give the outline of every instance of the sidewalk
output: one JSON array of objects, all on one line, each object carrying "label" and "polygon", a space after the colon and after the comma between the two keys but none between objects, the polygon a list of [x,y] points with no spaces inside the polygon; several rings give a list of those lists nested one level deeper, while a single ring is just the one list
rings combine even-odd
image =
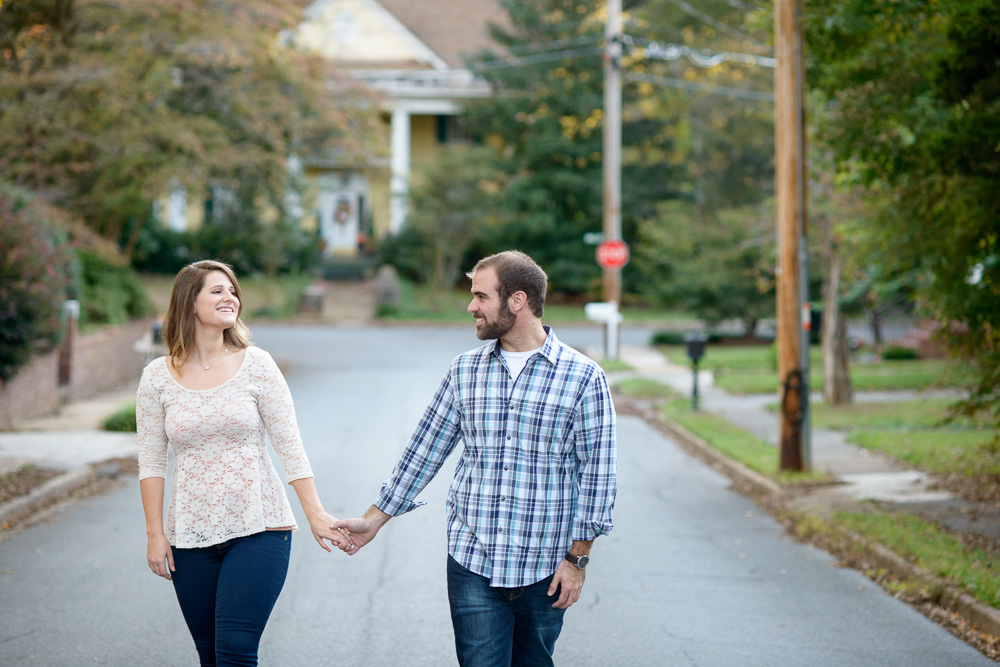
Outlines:
[{"label": "sidewalk", "polygon": [[66,495],[93,481],[101,473],[92,466],[108,459],[136,457],[136,435],[132,433],[114,433],[101,430],[100,425],[105,418],[135,398],[135,386],[128,386],[93,398],[65,405],[57,415],[28,420],[20,424],[18,431],[0,432],[0,475],[16,471],[26,465],[62,473],[25,496],[21,496],[0,505],[0,524],[27,514],[61,496]]},{"label": "sidewalk", "polygon": [[[863,501],[878,501],[884,508],[902,510],[927,517],[955,533],[981,535],[1000,544],[1000,508],[994,504],[968,502],[937,486],[934,476],[848,442],[844,432],[813,428],[811,442],[812,468],[836,476],[838,483],[798,491],[784,500],[796,512],[826,516],[836,510],[861,508]],[[779,415],[766,407],[779,401],[777,395],[732,395],[714,386],[711,373],[702,371],[698,377],[700,409],[721,415],[730,422],[778,447],[779,439]],[[652,347],[622,345],[619,359],[636,370],[609,373],[610,384],[631,377],[649,378],[667,384],[686,396],[692,394],[693,376],[691,368],[674,365]],[[1000,636],[1000,611],[979,602],[963,592],[946,586],[939,602],[982,631]],[[679,427],[677,435],[689,441],[684,443],[704,452],[712,461],[719,461],[730,477],[741,484],[779,496],[785,495],[778,485],[726,457]],[[911,580],[934,579],[880,545],[859,545],[867,548],[869,557],[880,567]],[[915,392],[871,392],[856,394],[855,401],[887,401],[916,396]],[[586,350],[594,358],[602,358],[601,350]],[[822,395],[813,395],[810,400],[821,401]]]}]

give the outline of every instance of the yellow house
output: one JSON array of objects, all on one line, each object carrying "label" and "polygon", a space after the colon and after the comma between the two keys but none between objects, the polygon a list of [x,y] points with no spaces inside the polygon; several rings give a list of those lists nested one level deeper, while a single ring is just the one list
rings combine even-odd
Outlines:
[{"label": "yellow house", "polygon": [[[382,118],[391,141],[389,162],[358,169],[307,156],[289,158],[289,170],[305,176],[308,191],[300,201],[290,202],[307,229],[319,230],[326,256],[354,256],[371,240],[400,230],[405,224],[412,173],[422,165],[433,160],[442,145],[461,140],[454,123],[463,101],[490,94],[487,86],[465,67],[463,56],[491,46],[488,22],[504,23],[506,15],[495,0],[317,0],[305,10],[302,23],[280,37],[286,47],[314,53],[332,62],[340,70],[383,94]],[[225,200],[225,191],[198,193],[176,186],[155,203],[156,215],[167,227],[180,231],[199,228],[206,217],[204,199]]]},{"label": "yellow house", "polygon": [[364,172],[304,160],[305,174],[315,182],[315,206],[304,222],[319,229],[329,254],[354,255],[366,239],[398,231],[404,226],[408,209],[408,193],[414,168],[433,159],[442,145],[459,140],[455,120],[464,100],[489,95],[489,89],[466,68],[462,57],[490,46],[488,22],[504,22],[505,15],[496,0],[317,0],[305,11],[305,20],[284,39],[290,47],[319,54],[334,63],[338,69],[384,93],[383,117],[391,137],[390,165],[374,165]]}]

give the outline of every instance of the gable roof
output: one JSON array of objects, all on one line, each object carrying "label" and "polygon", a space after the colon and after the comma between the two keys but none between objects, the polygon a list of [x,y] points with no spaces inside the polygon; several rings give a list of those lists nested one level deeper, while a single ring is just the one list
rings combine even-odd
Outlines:
[{"label": "gable roof", "polygon": [[504,24],[507,17],[498,0],[377,0],[383,6],[451,68],[464,68],[463,55],[470,55],[482,49],[496,46],[489,37],[488,23],[493,22]]}]

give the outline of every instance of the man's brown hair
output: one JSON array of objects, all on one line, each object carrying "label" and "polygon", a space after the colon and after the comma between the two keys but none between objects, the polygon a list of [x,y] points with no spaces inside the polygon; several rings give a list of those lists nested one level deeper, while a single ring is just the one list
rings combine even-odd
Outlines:
[{"label": "man's brown hair", "polygon": [[506,304],[510,296],[519,291],[525,292],[527,302],[533,314],[537,317],[542,318],[547,287],[547,275],[535,261],[525,253],[515,250],[508,250],[481,259],[467,275],[472,280],[475,274],[481,268],[492,267],[496,273],[498,281],[498,295],[502,303]]}]

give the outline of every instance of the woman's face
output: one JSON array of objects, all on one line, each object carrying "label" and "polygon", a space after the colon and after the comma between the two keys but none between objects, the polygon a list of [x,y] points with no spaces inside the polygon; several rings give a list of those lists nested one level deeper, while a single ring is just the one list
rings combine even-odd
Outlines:
[{"label": "woman's face", "polygon": [[205,276],[203,286],[195,301],[195,314],[197,322],[201,325],[223,329],[232,327],[236,324],[240,306],[235,287],[223,271],[213,271]]}]

